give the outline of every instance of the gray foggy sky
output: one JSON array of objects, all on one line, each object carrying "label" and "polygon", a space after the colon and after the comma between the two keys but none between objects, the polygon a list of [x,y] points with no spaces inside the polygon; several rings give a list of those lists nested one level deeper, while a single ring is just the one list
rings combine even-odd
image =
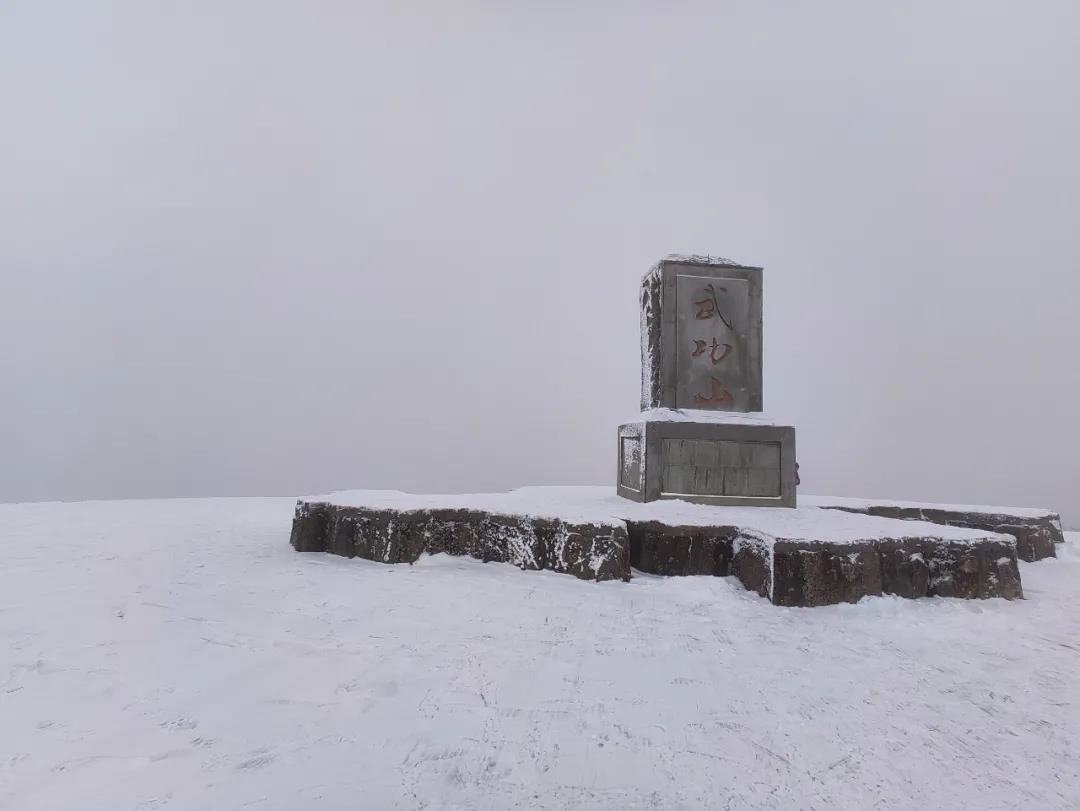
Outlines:
[{"label": "gray foggy sky", "polygon": [[351,487],[463,492],[539,483],[613,483],[616,424],[636,411],[639,388],[637,282],[653,261],[670,251],[718,254],[765,267],[765,409],[796,422],[804,492],[1049,506],[1080,526],[1079,329],[1080,275],[1080,4],[1075,2],[775,3],[645,3],[27,2],[0,5],[0,500],[304,493]]}]

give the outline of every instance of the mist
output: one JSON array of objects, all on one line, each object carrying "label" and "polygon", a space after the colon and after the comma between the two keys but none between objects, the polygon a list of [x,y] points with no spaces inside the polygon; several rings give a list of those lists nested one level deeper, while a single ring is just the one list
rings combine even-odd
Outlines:
[{"label": "mist", "polygon": [[616,425],[636,414],[639,394],[638,279],[668,252],[713,254],[764,267],[765,411],[795,423],[803,493],[1054,507],[1069,526],[1080,526],[1079,328],[1080,6],[1073,2],[578,4],[192,2],[167,4],[6,2],[0,26],[0,501],[302,494],[352,487],[460,493],[537,484],[614,483]]}]

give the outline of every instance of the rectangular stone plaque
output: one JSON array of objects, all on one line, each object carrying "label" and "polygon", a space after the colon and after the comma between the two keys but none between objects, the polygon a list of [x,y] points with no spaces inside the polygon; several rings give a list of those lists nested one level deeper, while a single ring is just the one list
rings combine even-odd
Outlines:
[{"label": "rectangular stone plaque", "polygon": [[679,497],[700,495],[746,497],[781,498],[781,447],[779,442],[664,438],[661,445],[661,497]]},{"label": "rectangular stone plaque", "polygon": [[681,274],[676,276],[675,370],[676,408],[686,408],[749,411],[753,385],[749,369],[747,345],[750,317],[749,283],[745,280],[733,278],[721,279]]},{"label": "rectangular stone plaque", "polygon": [[762,270],[718,260],[691,258],[662,260],[642,281],[642,408],[661,407],[745,412],[762,410]]}]

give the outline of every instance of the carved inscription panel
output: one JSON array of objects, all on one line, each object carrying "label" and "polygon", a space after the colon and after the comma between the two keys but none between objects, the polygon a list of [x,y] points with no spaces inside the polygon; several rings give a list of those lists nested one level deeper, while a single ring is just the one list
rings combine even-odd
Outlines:
[{"label": "carved inscription panel", "polygon": [[663,495],[701,495],[747,497],[781,497],[781,447],[779,442],[696,439],[665,438],[662,442],[662,475],[661,490]]},{"label": "carved inscription panel", "polygon": [[752,325],[749,283],[745,279],[708,277],[681,274],[676,278],[675,327],[676,408],[751,411],[752,382],[748,349]]}]

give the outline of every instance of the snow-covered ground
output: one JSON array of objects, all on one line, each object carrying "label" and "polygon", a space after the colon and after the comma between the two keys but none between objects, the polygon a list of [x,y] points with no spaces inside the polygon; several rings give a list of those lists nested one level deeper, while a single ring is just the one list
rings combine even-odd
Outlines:
[{"label": "snow-covered ground", "polygon": [[1072,534],[1057,559],[1021,565],[1026,601],[870,598],[858,604],[810,609],[781,609],[744,590],[734,579],[637,577],[629,583],[599,583],[441,555],[397,567],[318,554],[297,554],[288,546],[292,499],[221,499],[0,506],[0,809],[300,809],[452,807],[485,808],[1077,808],[1080,802],[1080,535]]}]

